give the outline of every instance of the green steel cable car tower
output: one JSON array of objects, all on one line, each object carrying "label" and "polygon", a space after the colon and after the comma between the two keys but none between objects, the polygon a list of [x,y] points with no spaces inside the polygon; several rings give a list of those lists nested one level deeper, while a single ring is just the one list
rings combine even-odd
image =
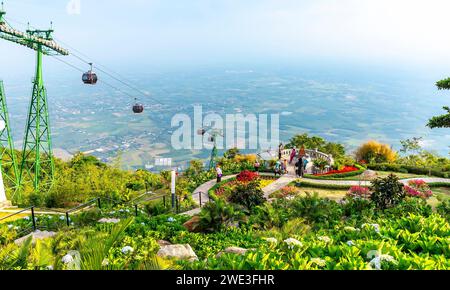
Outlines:
[{"label": "green steel cable car tower", "polygon": [[14,143],[12,138],[9,117],[6,100],[6,96],[3,85],[3,81],[0,81],[0,122],[2,123],[0,127],[0,167],[5,185],[5,187],[10,189],[14,191],[18,188],[19,182],[19,174],[16,160],[16,156],[14,148]]},{"label": "green steel cable car tower", "polygon": [[223,130],[214,128],[210,126],[208,127],[204,127],[198,130],[198,135],[206,136],[204,135],[208,134],[209,134],[209,136],[208,141],[213,143],[213,150],[212,148],[209,164],[209,170],[211,170],[215,168],[218,163],[218,157],[217,140],[219,136],[224,137]]},{"label": "green steel cable car tower", "polygon": [[2,7],[0,11],[0,38],[29,48],[35,51],[37,55],[36,62],[36,74],[33,83],[33,89],[32,96],[29,108],[23,144],[22,156],[19,169],[19,184],[21,187],[24,183],[31,182],[36,192],[47,190],[51,186],[54,176],[54,163],[52,149],[51,133],[49,119],[48,104],[46,90],[44,85],[42,69],[42,61],[43,55],[69,55],[68,51],[57,44],[53,39],[52,35],[54,31],[52,28],[48,30],[32,30],[28,29],[25,33],[14,29],[4,20],[5,12]]}]

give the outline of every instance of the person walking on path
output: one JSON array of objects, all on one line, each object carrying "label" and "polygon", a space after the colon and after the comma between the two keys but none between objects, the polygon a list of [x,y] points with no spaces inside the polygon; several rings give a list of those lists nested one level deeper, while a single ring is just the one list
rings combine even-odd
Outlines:
[{"label": "person walking on path", "polygon": [[296,164],[295,163],[296,169],[296,173],[297,177],[299,177],[303,178],[304,169],[303,171],[304,162],[303,157],[299,157],[299,158]]},{"label": "person walking on path", "polygon": [[283,143],[280,143],[279,147],[278,158],[279,156],[278,160],[281,160],[282,158],[282,151],[284,150],[284,146]]},{"label": "person walking on path", "polygon": [[217,183],[220,183],[222,180],[223,173],[222,170],[218,164],[216,167],[217,179]]},{"label": "person walking on path", "polygon": [[297,152],[296,148],[293,148],[292,152],[291,152],[289,164],[292,164],[295,157],[296,157],[297,153]]},{"label": "person walking on path", "polygon": [[288,169],[288,163],[287,159],[284,159],[283,162],[283,173],[285,174],[289,174]]},{"label": "person walking on path", "polygon": [[281,177],[281,163],[279,159],[275,164],[274,169],[275,176],[280,175]]},{"label": "person walking on path", "polygon": [[309,163],[308,157],[307,159],[306,156],[303,160],[302,173],[302,177],[303,177],[305,172],[307,171],[307,167]]}]

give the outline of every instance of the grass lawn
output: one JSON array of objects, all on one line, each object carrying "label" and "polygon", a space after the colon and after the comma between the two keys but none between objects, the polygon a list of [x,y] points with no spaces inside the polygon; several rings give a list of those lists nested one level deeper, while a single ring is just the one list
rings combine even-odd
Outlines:
[{"label": "grass lawn", "polygon": [[347,192],[346,190],[340,190],[320,189],[304,187],[300,187],[299,190],[301,194],[302,195],[306,195],[306,193],[315,194],[313,193],[318,193],[321,198],[328,198],[332,200],[339,201],[344,198]]},{"label": "grass lawn", "polygon": [[436,208],[439,204],[441,201],[445,201],[450,200],[450,188],[438,187],[440,188],[433,188],[432,190],[434,194],[434,196],[429,199],[429,204],[434,208]]},{"label": "grass lawn", "polygon": [[[425,178],[428,176],[420,175],[405,173],[387,172],[381,171],[377,171],[378,177],[384,178],[385,177],[390,176],[388,175],[392,174],[396,175],[399,179],[421,178]],[[361,177],[357,176],[353,176],[351,177],[345,177],[339,180],[346,180],[359,181]],[[367,180],[365,179],[361,179],[362,181]]]},{"label": "grass lawn", "polygon": [[[10,222],[23,218],[27,216],[29,216],[29,214],[18,214],[20,215],[16,215],[12,217],[2,221],[0,221],[0,223],[5,223]],[[5,217],[11,214],[12,213],[6,213],[0,212],[0,219]]]},{"label": "grass lawn", "polygon": [[450,188],[438,187],[440,188],[434,188],[432,189],[433,191],[440,199],[445,200],[446,200],[450,199]]}]

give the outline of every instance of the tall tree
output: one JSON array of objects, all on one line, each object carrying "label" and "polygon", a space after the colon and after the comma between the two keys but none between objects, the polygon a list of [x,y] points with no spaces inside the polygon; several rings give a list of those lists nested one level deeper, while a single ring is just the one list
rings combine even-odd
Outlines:
[{"label": "tall tree", "polygon": [[[431,128],[431,129],[440,128],[450,128],[450,107],[446,106],[442,108],[448,113],[443,115],[434,117],[430,120],[427,126]],[[439,90],[450,90],[450,78],[448,78],[437,82],[436,85],[437,86]]]}]

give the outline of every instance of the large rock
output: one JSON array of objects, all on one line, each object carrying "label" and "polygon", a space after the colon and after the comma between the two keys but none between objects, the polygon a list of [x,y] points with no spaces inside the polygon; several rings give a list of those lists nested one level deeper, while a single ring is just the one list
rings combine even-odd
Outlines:
[{"label": "large rock", "polygon": [[32,243],[35,244],[37,240],[41,240],[45,239],[50,238],[56,235],[56,233],[55,232],[41,231],[38,230],[28,235],[23,237],[16,240],[15,239],[15,244],[20,246],[21,245],[29,238],[32,237]]},{"label": "large rock", "polygon": [[110,218],[111,219],[107,218],[103,218],[101,219],[97,222],[102,223],[111,223],[116,224],[120,222],[120,219]]},{"label": "large rock", "polygon": [[200,230],[200,218],[199,216],[195,216],[189,220],[182,225],[190,232],[199,232]]},{"label": "large rock", "polygon": [[219,252],[216,256],[216,258],[218,258],[222,256],[223,254],[227,254],[227,253],[231,254],[240,255],[244,255],[250,250],[246,249],[237,247],[228,247],[223,251]]},{"label": "large rock", "polygon": [[187,245],[183,245],[177,244],[179,245],[170,245],[162,246],[159,251],[158,250],[157,256],[167,259],[186,260],[191,262],[195,261],[199,261],[197,256],[193,250],[190,245],[186,244]]}]

